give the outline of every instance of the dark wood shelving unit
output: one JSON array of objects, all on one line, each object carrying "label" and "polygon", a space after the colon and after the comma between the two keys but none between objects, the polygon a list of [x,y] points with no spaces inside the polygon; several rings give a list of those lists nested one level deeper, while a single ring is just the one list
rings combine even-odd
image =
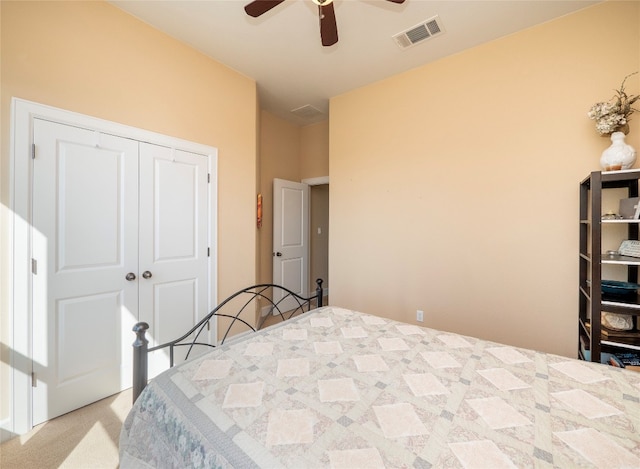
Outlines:
[{"label": "dark wood shelving unit", "polygon": [[[627,197],[638,197],[640,170],[621,170],[623,171],[593,172],[580,183],[579,290],[579,342],[578,352],[579,358],[600,363],[602,352],[640,352],[640,332],[638,328],[638,315],[640,315],[640,296],[622,297],[602,295],[602,264],[616,265],[625,270],[627,282],[638,283],[638,274],[640,263],[640,258],[625,256],[612,257],[602,253],[602,241],[608,226],[623,224],[627,230],[627,239],[639,240],[640,220],[626,219],[602,220],[602,201],[603,191],[610,189],[627,189]],[[606,329],[601,325],[602,312],[632,315],[633,331],[625,333],[618,333]],[[584,350],[589,350],[588,357]]]}]

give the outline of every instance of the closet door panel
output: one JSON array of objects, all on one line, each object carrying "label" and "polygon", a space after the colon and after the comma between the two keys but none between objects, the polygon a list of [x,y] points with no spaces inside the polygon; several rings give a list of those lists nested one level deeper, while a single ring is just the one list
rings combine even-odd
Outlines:
[{"label": "closet door panel", "polygon": [[[140,149],[140,257],[140,319],[150,324],[148,335],[151,347],[177,337],[192,326],[207,313],[208,249],[208,195],[207,178],[208,162],[206,156],[141,142]],[[150,377],[168,365],[168,351],[161,351],[150,358]],[[184,359],[185,348],[176,350],[175,358],[176,364]],[[146,279],[143,272],[148,272]],[[208,337],[200,337],[206,341]]]},{"label": "closet door panel", "polygon": [[34,123],[34,142],[37,154],[33,162],[32,268],[33,296],[33,324],[32,328],[33,364],[36,380],[33,390],[33,425],[37,424],[125,389],[131,385],[131,329],[138,316],[138,282],[126,282],[125,277],[128,272],[137,272],[138,260],[137,196],[138,192],[138,142],[68,125],[36,119]]}]

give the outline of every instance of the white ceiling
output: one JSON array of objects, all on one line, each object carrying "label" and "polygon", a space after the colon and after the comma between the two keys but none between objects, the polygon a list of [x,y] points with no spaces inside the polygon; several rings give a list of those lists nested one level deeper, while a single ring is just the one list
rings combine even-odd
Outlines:
[{"label": "white ceiling", "polygon": [[[256,81],[262,109],[299,125],[311,124],[328,118],[329,98],[467,49],[573,12],[600,2],[596,0],[448,0],[442,1],[420,0],[406,0],[404,4],[396,4],[382,0],[333,0],[340,41],[333,46],[323,47],[320,42],[318,10],[311,0],[287,0],[259,18],[251,18],[242,9],[250,0],[112,0],[111,3],[147,23]],[[407,49],[401,50],[391,37],[436,15],[444,32]],[[290,111],[308,104],[320,110],[322,114],[302,119]]]}]

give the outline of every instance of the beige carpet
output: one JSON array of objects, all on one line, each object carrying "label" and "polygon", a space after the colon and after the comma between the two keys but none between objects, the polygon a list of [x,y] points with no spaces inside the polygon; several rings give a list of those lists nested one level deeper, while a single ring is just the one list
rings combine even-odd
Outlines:
[{"label": "beige carpet", "polygon": [[131,390],[127,390],[39,425],[26,434],[8,441],[0,445],[0,465],[1,469],[24,468],[39,468],[102,469],[118,467],[118,441],[122,423],[131,407]]}]

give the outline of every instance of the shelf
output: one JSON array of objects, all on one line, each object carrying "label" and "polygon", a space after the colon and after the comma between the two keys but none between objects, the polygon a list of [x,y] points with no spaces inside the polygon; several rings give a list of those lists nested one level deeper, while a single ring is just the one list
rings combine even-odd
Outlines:
[{"label": "shelf", "polygon": [[[631,297],[614,297],[610,295],[603,295],[601,302],[603,311],[635,315],[640,314],[640,296],[636,295]],[[606,309],[611,308],[613,309]]]},{"label": "shelf", "polygon": [[[622,266],[613,268],[616,272],[614,277],[621,277],[623,267],[625,280],[632,283],[640,283],[640,258],[631,256],[611,256],[601,253],[614,236],[619,236],[619,230],[612,230],[617,225],[626,232],[625,239],[636,240],[640,239],[640,220],[628,218],[622,219],[602,219],[603,208],[602,203],[603,193],[611,189],[623,189],[626,195],[616,194],[619,198],[640,197],[640,169],[601,172],[597,171],[592,172],[580,183],[579,280],[579,299],[578,324],[580,344],[578,356],[584,359],[597,362],[601,361],[603,354],[613,349],[627,350],[635,352],[640,350],[640,296],[634,292],[628,297],[614,296],[602,293],[600,288],[603,274],[607,276],[612,268],[607,266]],[[601,325],[601,315],[605,312],[622,314],[632,318],[632,331],[613,331]],[[593,332],[590,325],[591,320],[598,322]],[[597,292],[592,286],[597,285]]]},{"label": "shelf", "polygon": [[630,176],[630,178],[635,178],[640,179],[640,169],[625,169],[627,170],[622,170],[602,171],[601,173],[603,177],[604,180],[606,176],[611,175],[615,175]]},{"label": "shelf", "polygon": [[608,340],[602,340],[601,343],[604,346],[615,347],[621,349],[636,350],[640,351],[640,339],[638,340],[634,340],[631,342],[616,342]]},{"label": "shelf", "polygon": [[603,219],[600,221],[604,224],[640,224],[640,220],[636,219]]},{"label": "shelf", "polygon": [[603,188],[614,188],[627,187],[632,184],[640,178],[640,170],[634,169],[635,170],[601,171],[601,180]]},{"label": "shelf", "polygon": [[640,265],[640,258],[629,256],[624,256],[620,255],[618,256],[612,257],[606,254],[601,254],[601,264],[608,264],[631,265]]},{"label": "shelf", "polygon": [[[619,296],[603,293],[601,293],[601,309],[602,311],[634,315],[640,315],[640,295]],[[591,300],[590,290],[591,288],[591,281],[587,279],[586,286],[589,290],[585,289],[583,286],[579,286],[579,291],[584,295],[586,299]]]},{"label": "shelf", "polygon": [[[601,328],[602,344],[613,345],[619,346],[624,348],[625,344],[635,347],[640,347],[640,331],[636,330],[626,331],[615,331],[602,326]],[[591,331],[590,322],[586,321],[580,323],[586,332],[587,336],[590,336]]]}]

